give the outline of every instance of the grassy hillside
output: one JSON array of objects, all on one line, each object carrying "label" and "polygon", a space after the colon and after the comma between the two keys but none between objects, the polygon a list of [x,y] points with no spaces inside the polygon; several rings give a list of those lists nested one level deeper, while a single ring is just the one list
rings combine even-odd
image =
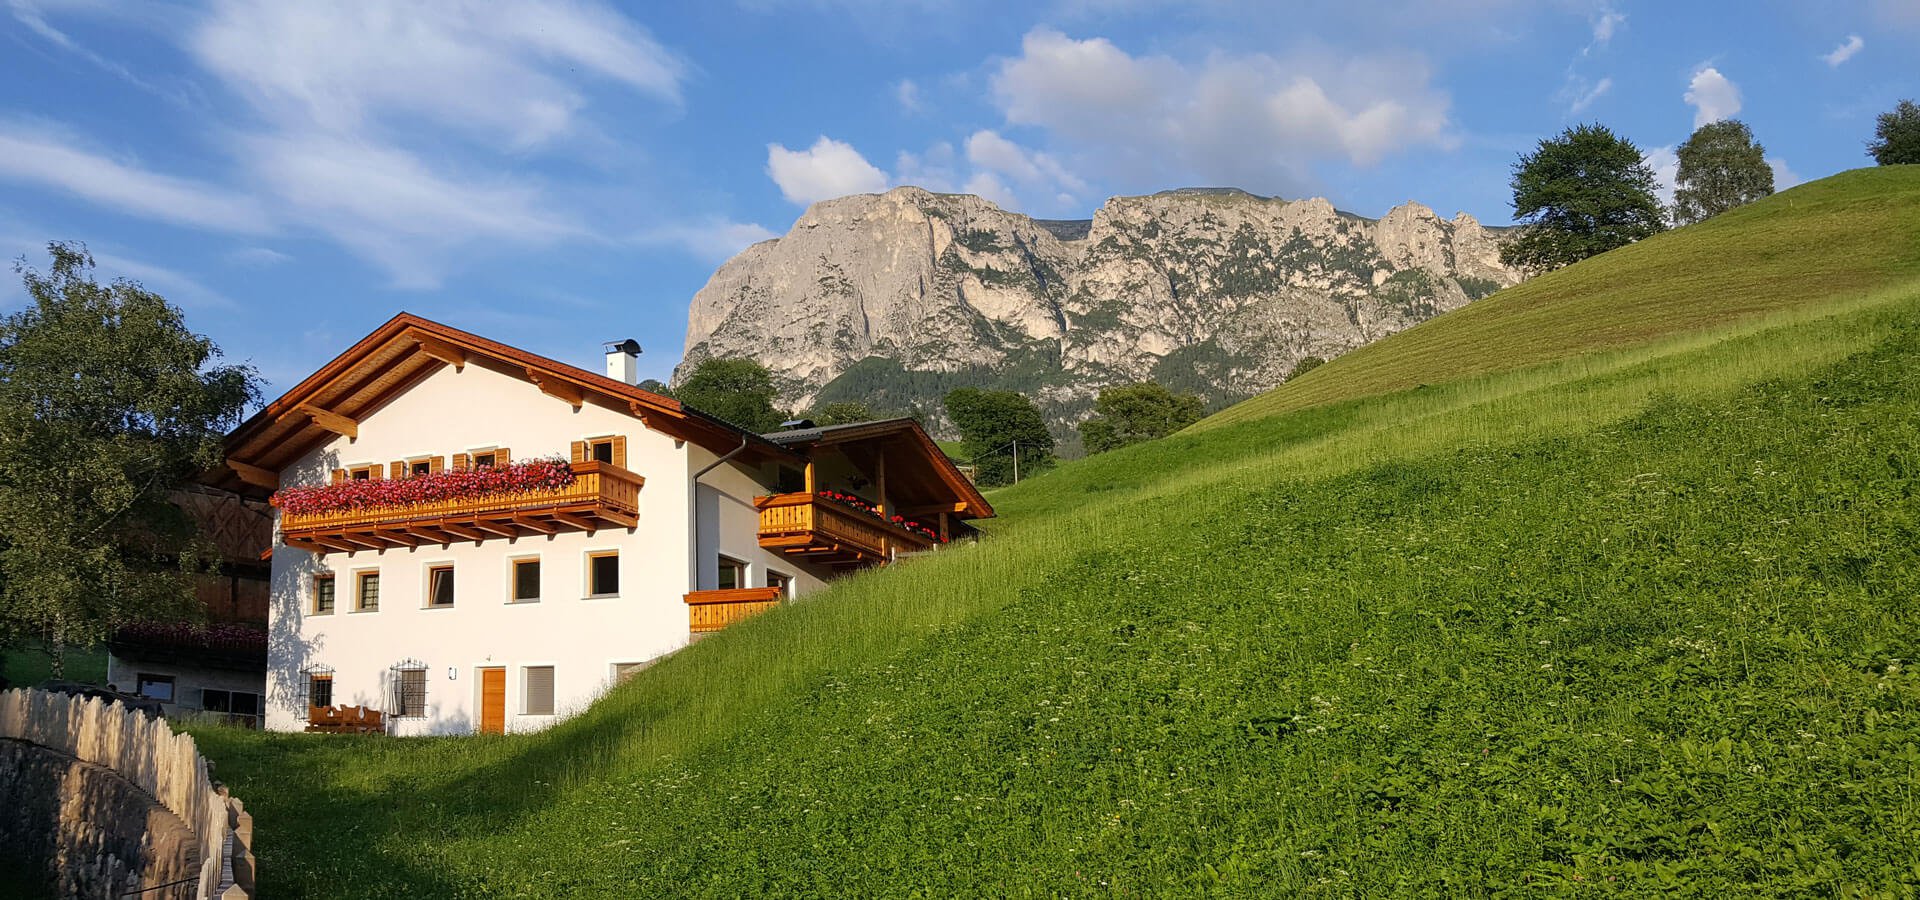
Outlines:
[{"label": "grassy hillside", "polygon": [[[1228,422],[1075,464],[994,495],[1003,516],[987,541],[868,575],[725,632],[665,661],[553,731],[522,738],[399,740],[199,731],[204,747],[259,820],[262,889],[274,896],[585,896],[1532,895],[1537,893],[1899,895],[1920,880],[1920,806],[1912,796],[1920,754],[1920,624],[1910,607],[1920,588],[1920,285],[1911,241],[1858,264],[1884,273],[1778,313],[1706,314],[1671,334],[1406,391],[1351,388],[1352,398]],[[1876,214],[1882,184],[1844,175],[1862,215]],[[1697,272],[1700,307],[1742,295]],[[1674,254],[1702,232],[1692,228],[1663,239]]]},{"label": "grassy hillside", "polygon": [[1669,233],[1526,282],[1436,320],[1356,350],[1287,385],[1230,409],[1208,421],[1208,427],[1272,415],[1308,406],[1457,379],[1468,375],[1515,369],[1597,350],[1639,345],[1649,340],[1757,318],[1785,310],[1815,308],[1920,274],[1920,165],[1857,170],[1797,187],[1684,230]]}]

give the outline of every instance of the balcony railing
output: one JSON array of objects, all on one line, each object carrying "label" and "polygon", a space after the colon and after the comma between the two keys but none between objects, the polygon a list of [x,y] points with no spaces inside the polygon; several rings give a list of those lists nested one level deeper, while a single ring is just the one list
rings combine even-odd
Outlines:
[{"label": "balcony railing", "polygon": [[759,510],[759,542],[762,547],[791,556],[830,565],[865,565],[888,561],[901,554],[931,549],[937,542],[922,535],[894,525],[859,510],[852,509],[808,493],[790,493],[756,498],[755,503]]},{"label": "balcony railing", "polygon": [[697,634],[715,631],[779,605],[783,594],[783,589],[778,587],[697,591],[686,594],[684,599],[689,609],[691,631]]},{"label": "balcony railing", "polygon": [[596,531],[604,527],[636,527],[639,493],[645,478],[605,462],[591,461],[571,464],[572,482],[558,489],[511,492],[357,509],[305,513],[281,512],[281,533],[285,545],[321,553],[441,544],[566,531]]}]

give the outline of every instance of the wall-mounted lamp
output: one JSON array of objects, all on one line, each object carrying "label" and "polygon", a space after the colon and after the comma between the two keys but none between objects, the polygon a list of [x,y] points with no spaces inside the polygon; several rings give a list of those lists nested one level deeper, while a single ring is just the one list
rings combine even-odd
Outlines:
[{"label": "wall-mounted lamp", "polygon": [[448,667],[448,680],[457,680],[457,667]]}]

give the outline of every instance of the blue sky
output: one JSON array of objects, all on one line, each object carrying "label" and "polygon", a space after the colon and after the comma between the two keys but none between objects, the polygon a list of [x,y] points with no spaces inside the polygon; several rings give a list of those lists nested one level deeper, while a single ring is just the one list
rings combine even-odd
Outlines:
[{"label": "blue sky", "polygon": [[[1003,4],[938,0],[749,0],[627,6],[575,0],[371,3],[354,0],[123,4],[104,0],[0,0],[0,254],[44,267],[47,239],[85,240],[107,274],[137,278],[187,309],[190,324],[262,370],[275,394],[404,308],[563,360],[598,367],[600,341],[635,336],[644,344],[643,375],[663,377],[680,356],[688,300],[723,259],[747,243],[783,232],[812,200],[906,183],[980,193],[1010,208],[1045,217],[1088,217],[1106,197],[1194,185],[1227,185],[1284,197],[1327,196],[1343,209],[1374,216],[1405,200],[1507,222],[1510,163],[1540,139],[1579,121],[1601,121],[1632,139],[1669,175],[1672,149],[1698,124],[1732,115],[1752,125],[1784,185],[1863,165],[1875,115],[1920,92],[1920,1],[1641,3],[1588,0],[1349,0],[1297,4],[1072,0]],[[6,273],[0,308],[24,303],[17,279]]]}]

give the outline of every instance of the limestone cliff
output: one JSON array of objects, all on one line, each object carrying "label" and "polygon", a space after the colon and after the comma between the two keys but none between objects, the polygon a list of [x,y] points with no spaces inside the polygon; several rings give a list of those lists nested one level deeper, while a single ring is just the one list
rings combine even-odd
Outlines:
[{"label": "limestone cliff", "polygon": [[1328,358],[1517,282],[1521,276],[1498,261],[1499,235],[1463,213],[1448,221],[1411,202],[1375,221],[1337,211],[1324,199],[1286,201],[1233,190],[1190,189],[1111,199],[1088,221],[1042,221],[1002,210],[983,198],[902,187],[877,195],[857,195],[814,204],[784,237],[753,245],[723,265],[692,301],[685,355],[675,380],[706,357],[753,357],[775,373],[785,403],[796,409],[831,400],[864,399],[883,409],[914,409],[938,422],[938,397],[963,383],[1028,391],[1061,428],[1083,417],[1101,386],[1151,379],[1225,403],[1273,387],[1307,355]]}]

